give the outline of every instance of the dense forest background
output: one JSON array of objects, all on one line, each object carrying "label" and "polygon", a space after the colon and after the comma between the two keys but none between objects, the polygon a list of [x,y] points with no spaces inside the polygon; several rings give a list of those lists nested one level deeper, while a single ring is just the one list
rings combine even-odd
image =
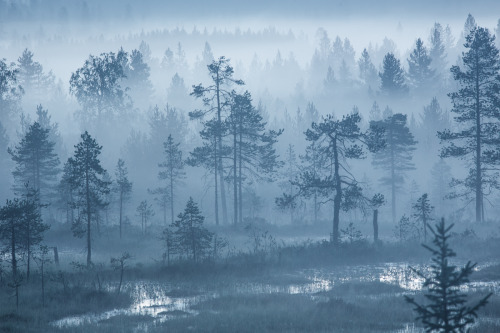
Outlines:
[{"label": "dense forest background", "polygon": [[[82,133],[86,130],[103,146],[101,160],[112,180],[118,159],[125,161],[134,188],[123,213],[129,224],[141,224],[136,208],[144,200],[154,204],[154,223],[164,223],[165,206],[154,192],[158,184],[159,164],[165,160],[163,144],[171,134],[186,159],[203,142],[199,134],[205,120],[190,120],[189,112],[205,108],[201,99],[191,95],[194,85],[211,83],[207,66],[224,55],[234,70],[233,78],[243,80],[244,84],[233,87],[239,93],[248,92],[267,130],[284,131],[275,142],[278,167],[266,180],[248,176],[243,185],[243,218],[277,224],[331,224],[332,205],[313,203],[311,197],[300,199],[290,219],[290,211],[277,208],[275,200],[290,189],[289,183],[307,167],[306,147],[309,143],[303,133],[324,116],[332,115],[336,120],[356,110],[361,117],[360,127],[367,130],[370,121],[381,121],[393,114],[406,114],[406,124],[415,141],[408,168],[403,168],[397,186],[396,218],[392,217],[391,190],[385,178],[386,165],[378,166],[375,156],[349,162],[348,167],[367,194],[383,193],[389,202],[380,207],[381,235],[393,237],[394,222],[404,214],[409,215],[417,199],[426,192],[437,216],[450,216],[456,221],[473,221],[475,212],[469,199],[451,195],[454,190],[448,186],[453,178],[464,178],[469,170],[459,161],[439,158],[442,146],[436,132],[457,127],[450,112],[452,106],[449,94],[459,88],[450,71],[451,66],[460,64],[466,36],[477,25],[488,28],[492,34],[500,32],[499,20],[492,16],[491,4],[478,4],[472,16],[455,2],[409,4],[403,11],[392,0],[358,10],[358,3],[316,1],[312,4],[272,2],[265,11],[259,6],[239,4],[236,8],[224,1],[208,4],[194,1],[191,6],[179,3],[146,2],[142,4],[89,1],[60,2],[2,1],[0,5],[0,46],[6,67],[18,70],[17,83],[21,88],[16,96],[1,95],[10,104],[2,110],[2,124],[5,129],[2,141],[2,201],[12,196],[14,164],[6,149],[18,144],[32,122],[41,120],[40,110],[44,110],[61,165],[70,157]],[[86,107],[70,87],[70,79],[91,55],[96,56],[126,53],[125,76],[116,81],[124,94],[122,103],[111,118],[87,117]],[[209,224],[215,223],[213,188],[215,184],[208,169],[186,166],[185,175],[176,190],[175,215],[179,213],[190,195],[200,204]],[[383,84],[384,58],[391,53],[401,69],[401,91]],[[345,221],[366,221],[358,226],[369,234],[371,213],[358,209],[341,212]],[[50,223],[64,223],[67,213],[55,198],[45,212]],[[412,67],[418,38],[429,60],[426,73]],[[115,224],[119,218],[118,199],[113,191],[105,212],[107,223]],[[231,164],[224,161],[227,206],[232,208]],[[484,207],[485,220],[494,218],[498,194],[493,191]],[[432,7],[432,15],[417,19],[407,13],[428,12]],[[289,17],[297,17],[296,24],[290,25]],[[377,13],[388,19],[375,21]]]}]

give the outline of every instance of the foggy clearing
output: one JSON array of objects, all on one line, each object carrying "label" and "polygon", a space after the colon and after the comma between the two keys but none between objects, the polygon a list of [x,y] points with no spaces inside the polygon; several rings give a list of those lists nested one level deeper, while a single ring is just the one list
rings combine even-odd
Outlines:
[{"label": "foggy clearing", "polygon": [[496,1],[341,1],[195,1],[0,0],[0,331],[11,332],[441,332],[500,332],[500,43],[500,3]]}]

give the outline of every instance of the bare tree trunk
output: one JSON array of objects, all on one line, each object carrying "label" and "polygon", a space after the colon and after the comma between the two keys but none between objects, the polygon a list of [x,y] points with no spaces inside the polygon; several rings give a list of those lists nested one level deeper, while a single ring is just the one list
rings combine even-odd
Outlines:
[{"label": "bare tree trunk", "polygon": [[341,197],[342,193],[341,188],[341,181],[339,171],[339,160],[336,140],[335,139],[333,148],[334,150],[334,171],[335,185],[336,191],[334,199],[334,213],[333,226],[332,241],[334,246],[337,247],[339,244],[339,225],[340,213]]}]

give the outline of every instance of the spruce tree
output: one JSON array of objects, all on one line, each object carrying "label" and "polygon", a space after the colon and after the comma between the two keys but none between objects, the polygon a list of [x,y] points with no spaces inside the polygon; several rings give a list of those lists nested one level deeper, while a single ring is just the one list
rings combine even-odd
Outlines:
[{"label": "spruce tree", "polygon": [[417,89],[428,88],[430,83],[431,83],[434,75],[434,71],[430,67],[431,63],[431,59],[428,54],[427,50],[423,44],[422,40],[419,38],[416,42],[415,47],[411,54],[408,60],[408,75],[410,83]]},{"label": "spruce tree", "polygon": [[[56,178],[60,171],[59,166],[60,162],[58,157],[54,152],[55,143],[49,140],[49,130],[42,128],[38,122],[33,123],[35,124],[30,125],[28,130],[19,143],[13,149],[9,148],[8,152],[15,163],[15,168],[12,173],[15,181],[14,190],[17,192],[27,194],[26,190],[33,189],[38,193],[39,199],[42,204],[46,204],[47,198],[55,188],[56,184]],[[25,184],[29,185],[27,188]]]},{"label": "spruce tree", "polygon": [[459,268],[449,263],[450,259],[457,255],[449,246],[450,232],[454,224],[446,226],[443,218],[440,223],[433,228],[429,226],[429,230],[431,231],[434,237],[432,246],[422,245],[432,253],[432,263],[430,267],[430,275],[428,276],[414,269],[412,269],[418,276],[424,279],[423,287],[428,288],[428,292],[424,295],[428,304],[419,304],[413,297],[405,296],[405,300],[410,304],[414,306],[414,310],[417,314],[416,319],[422,322],[426,332],[453,333],[465,332],[474,323],[478,316],[477,311],[486,305],[491,294],[488,295],[473,304],[467,303],[467,295],[460,290],[460,287],[469,282],[469,278],[476,266],[469,261],[463,268]]},{"label": "spruce tree", "polygon": [[429,202],[427,192],[417,199],[416,203],[412,207],[413,213],[412,217],[417,220],[422,222],[422,228],[424,236],[424,242],[427,242],[427,224],[434,219],[431,217],[434,207],[430,205],[430,200]]},{"label": "spruce tree", "polygon": [[190,197],[183,212],[178,215],[178,219],[172,225],[176,243],[180,251],[190,257],[195,262],[201,259],[211,247],[211,245],[213,234],[203,226],[204,218],[199,209],[197,204],[194,202],[192,197]]},{"label": "spruce tree", "polygon": [[387,53],[384,58],[383,63],[383,71],[378,74],[381,80],[381,85],[380,89],[383,94],[390,96],[400,97],[406,95],[408,92],[408,88],[405,77],[405,73],[402,67],[399,59],[397,59],[393,53]]},{"label": "spruce tree", "polygon": [[452,111],[455,115],[454,119],[458,126],[456,131],[448,130],[437,133],[442,143],[446,144],[441,151],[441,157],[453,157],[469,161],[470,165],[468,176],[464,179],[454,181],[454,185],[460,188],[455,196],[467,197],[472,193],[475,201],[476,222],[484,221],[484,196],[493,188],[498,188],[497,175],[496,170],[500,161],[500,157],[498,153],[500,125],[498,109],[500,105],[500,98],[498,94],[500,87],[500,63],[499,52],[494,43],[495,37],[491,35],[487,29],[479,27],[473,29],[466,39],[465,47],[467,51],[463,53],[462,61],[464,66],[452,66],[451,71],[460,89],[449,94],[453,105]]}]

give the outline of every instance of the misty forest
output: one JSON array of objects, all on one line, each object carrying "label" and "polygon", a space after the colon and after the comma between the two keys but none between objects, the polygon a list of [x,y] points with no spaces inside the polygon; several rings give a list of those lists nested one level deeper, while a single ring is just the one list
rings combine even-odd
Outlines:
[{"label": "misty forest", "polygon": [[419,332],[500,332],[500,37],[500,3],[495,1],[325,1],[197,1],[0,0],[0,332]]}]

